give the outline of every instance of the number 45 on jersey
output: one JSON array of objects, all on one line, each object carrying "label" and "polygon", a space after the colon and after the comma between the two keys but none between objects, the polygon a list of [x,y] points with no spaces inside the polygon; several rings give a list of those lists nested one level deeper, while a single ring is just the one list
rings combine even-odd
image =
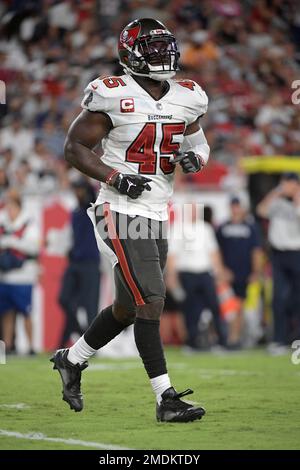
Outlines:
[{"label": "number 45 on jersey", "polygon": [[[144,174],[156,174],[158,153],[154,149],[156,139],[157,125],[156,123],[146,123],[136,138],[129,147],[126,152],[126,161],[139,164],[139,173]],[[175,135],[183,135],[185,128],[184,123],[162,123],[162,137],[159,150],[160,158],[159,164],[160,168],[164,174],[174,173],[175,165],[170,162],[171,155],[178,151],[180,144],[173,141]]]}]

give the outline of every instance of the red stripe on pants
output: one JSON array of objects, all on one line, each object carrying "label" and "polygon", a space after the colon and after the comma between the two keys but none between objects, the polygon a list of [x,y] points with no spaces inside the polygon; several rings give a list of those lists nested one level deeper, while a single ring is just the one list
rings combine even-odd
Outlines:
[{"label": "red stripe on pants", "polygon": [[104,214],[105,220],[107,224],[109,236],[114,248],[116,254],[118,258],[121,269],[125,279],[134,297],[136,305],[144,305],[145,303],[141,294],[131,274],[124,251],[117,233],[114,223],[109,203],[104,203]]}]

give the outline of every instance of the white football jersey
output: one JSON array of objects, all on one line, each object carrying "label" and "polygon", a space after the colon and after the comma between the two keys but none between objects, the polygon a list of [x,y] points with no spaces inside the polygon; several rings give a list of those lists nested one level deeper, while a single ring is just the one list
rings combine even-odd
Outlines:
[{"label": "white football jersey", "polygon": [[96,203],[109,202],[112,210],[131,215],[139,215],[158,220],[167,220],[167,206],[173,191],[173,185],[175,165],[168,161],[175,151],[179,149],[183,141],[186,127],[207,111],[208,99],[206,94],[198,84],[190,80],[168,80],[169,89],[160,100],[155,99],[129,75],[124,75],[117,77],[97,78],[87,86],[82,104],[83,108],[93,112],[104,112],[110,117],[113,127],[106,138],[102,140],[104,154],[101,158],[103,162],[122,173],[133,174],[139,174],[151,179],[151,191],[145,190],[138,199],[133,200],[125,195],[120,195],[116,189],[103,183]]}]

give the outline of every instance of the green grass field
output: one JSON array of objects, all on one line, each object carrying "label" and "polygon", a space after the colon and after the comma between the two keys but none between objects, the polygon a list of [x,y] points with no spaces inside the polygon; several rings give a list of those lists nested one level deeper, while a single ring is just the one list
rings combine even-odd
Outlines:
[{"label": "green grass field", "polygon": [[135,449],[300,449],[300,408],[299,404],[300,366],[292,365],[289,356],[272,358],[262,351],[247,352],[217,356],[206,354],[186,356],[178,350],[168,349],[167,354],[170,374],[174,384],[179,391],[189,387],[195,391],[194,395],[186,397],[205,406],[208,414],[200,421],[184,424],[157,423],[154,414],[154,397],[139,359],[123,360],[94,359],[84,374],[82,386],[85,398],[85,409],[80,413],[71,412],[67,404],[61,400],[61,385],[58,373],[52,370],[47,356],[32,358],[8,358],[7,365],[0,365],[0,449],[86,449],[99,448],[108,449],[112,446]]}]

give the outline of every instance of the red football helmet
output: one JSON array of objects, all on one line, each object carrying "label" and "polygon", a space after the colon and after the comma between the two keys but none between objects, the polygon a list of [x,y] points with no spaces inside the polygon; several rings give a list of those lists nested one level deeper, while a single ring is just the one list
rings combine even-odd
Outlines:
[{"label": "red football helmet", "polygon": [[126,26],[120,34],[119,45],[119,53],[120,63],[124,68],[127,73],[151,78],[155,80],[165,80],[173,77],[178,69],[178,61],[180,54],[177,47],[177,43],[175,38],[167,28],[160,21],[146,18],[135,20]]}]

